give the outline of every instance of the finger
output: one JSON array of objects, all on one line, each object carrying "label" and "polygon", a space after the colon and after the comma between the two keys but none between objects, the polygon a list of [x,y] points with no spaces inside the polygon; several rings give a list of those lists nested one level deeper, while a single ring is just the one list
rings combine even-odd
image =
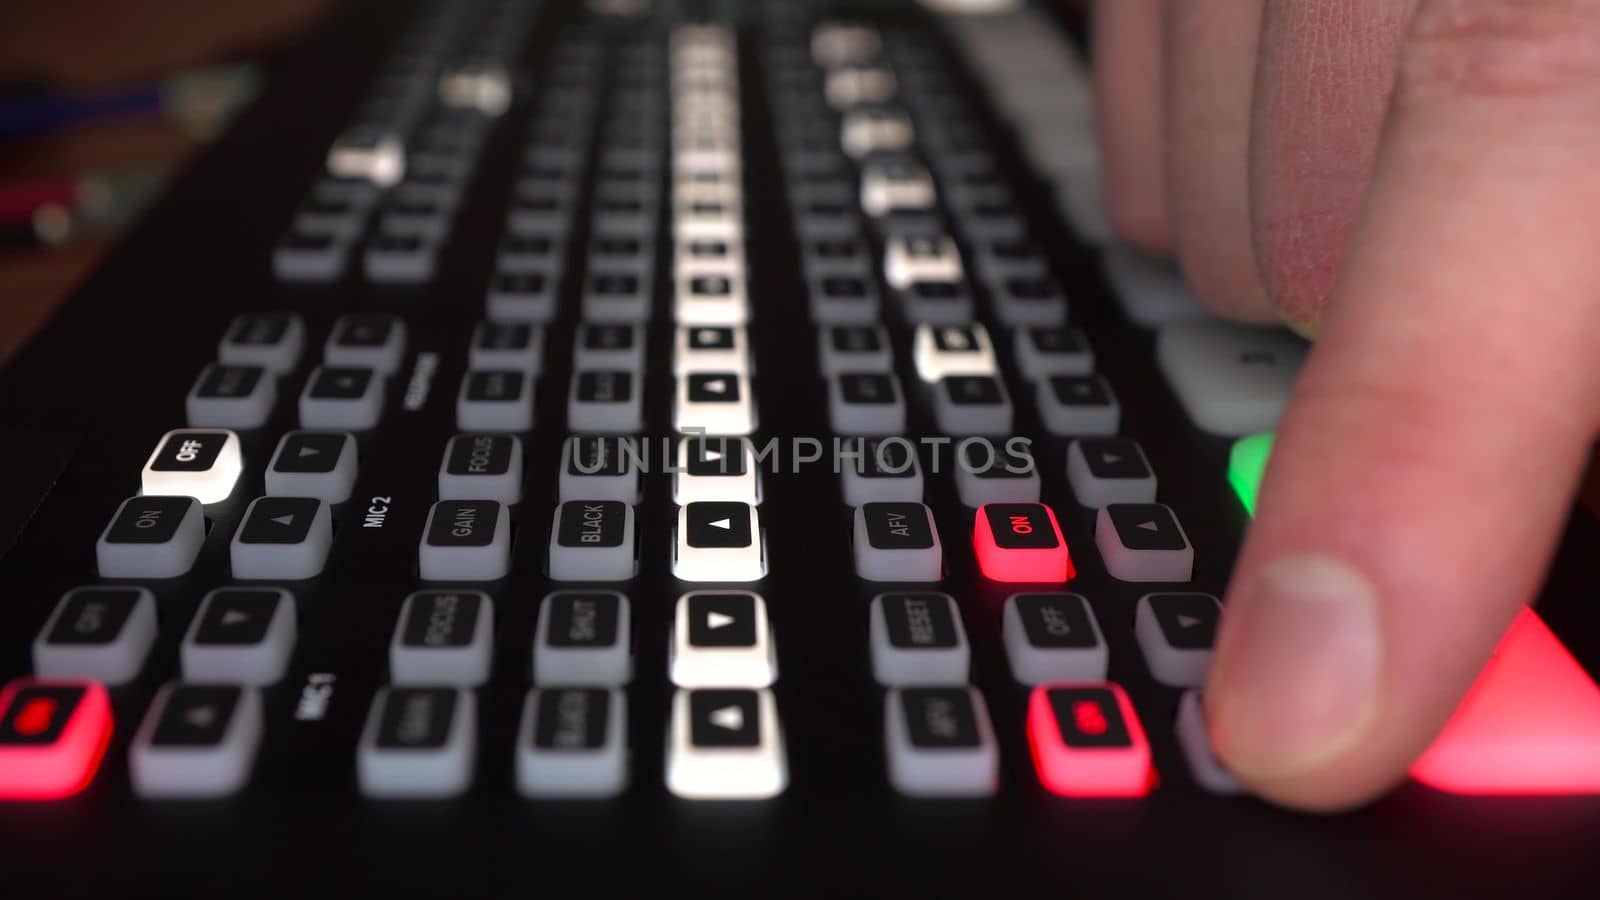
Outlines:
[{"label": "finger", "polygon": [[1165,42],[1167,62],[1166,170],[1169,210],[1176,250],[1186,276],[1196,294],[1215,311],[1238,319],[1272,321],[1274,314],[1261,285],[1250,239],[1247,187],[1247,156],[1257,44],[1263,0],[1169,0],[1166,5]]},{"label": "finger", "polygon": [[1282,316],[1298,330],[1314,334],[1348,242],[1370,177],[1404,29],[1417,0],[1266,0],[1256,83],[1250,154],[1251,223],[1258,267],[1264,287]]},{"label": "finger", "polygon": [[1331,808],[1362,801],[1397,781],[1448,718],[1518,607],[1533,597],[1565,516],[1600,413],[1600,302],[1600,170],[1600,21],[1593,4],[1557,0],[1425,0],[1408,34],[1372,187],[1317,345],[1286,412],[1252,532],[1237,563],[1207,697],[1208,718],[1220,755],[1246,782],[1269,798],[1302,807]]},{"label": "finger", "polygon": [[1096,4],[1093,14],[1095,104],[1107,214],[1116,233],[1125,240],[1148,251],[1167,252],[1172,248],[1166,209],[1166,188],[1163,167],[1164,125],[1160,19],[1162,0],[1109,0]]}]

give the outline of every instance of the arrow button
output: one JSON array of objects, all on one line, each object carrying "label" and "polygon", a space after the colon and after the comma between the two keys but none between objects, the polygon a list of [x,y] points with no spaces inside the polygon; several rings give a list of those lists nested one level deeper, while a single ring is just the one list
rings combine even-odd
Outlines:
[{"label": "arrow button", "polygon": [[689,652],[701,647],[718,648],[754,647],[757,643],[757,597],[748,593],[706,593],[691,593],[682,600],[686,607]]},{"label": "arrow button", "polygon": [[718,690],[695,690],[689,695],[690,742],[697,747],[737,748],[758,746],[760,742],[758,696],[754,690]]}]

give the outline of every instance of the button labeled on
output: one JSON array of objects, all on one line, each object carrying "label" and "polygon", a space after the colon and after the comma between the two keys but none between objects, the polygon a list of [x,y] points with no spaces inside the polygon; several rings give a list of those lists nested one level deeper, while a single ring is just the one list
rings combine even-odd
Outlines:
[{"label": "button labeled on", "polygon": [[975,517],[974,547],[980,570],[988,579],[1004,582],[1040,582],[1063,583],[1072,579],[1076,573],[1054,512],[1047,505],[1036,503],[992,503],[979,508]]},{"label": "button labeled on", "polygon": [[96,551],[99,574],[104,578],[164,578],[175,577],[189,571],[198,555],[205,538],[204,520],[199,502],[192,497],[142,496],[124,501],[97,542]]}]

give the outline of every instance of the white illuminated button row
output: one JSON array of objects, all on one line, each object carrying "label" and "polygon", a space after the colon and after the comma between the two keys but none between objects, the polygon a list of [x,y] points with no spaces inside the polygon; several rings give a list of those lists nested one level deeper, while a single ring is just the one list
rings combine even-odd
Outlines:
[{"label": "white illuminated button row", "polygon": [[732,371],[750,374],[753,370],[746,329],[738,325],[677,327],[675,334],[674,355],[674,373],[679,376],[698,371]]},{"label": "white illuminated button row", "polygon": [[672,681],[680,687],[767,687],[777,678],[777,661],[764,601],[759,595],[748,592],[696,592],[680,596],[676,608],[669,666]]},{"label": "white illuminated button row", "polygon": [[948,236],[895,235],[886,240],[884,254],[885,278],[891,287],[903,291],[916,282],[956,282],[961,280],[963,273],[961,258],[955,242]]},{"label": "white illuminated button row", "polygon": [[920,379],[928,383],[934,383],[949,375],[998,375],[998,370],[993,345],[986,328],[982,324],[960,325],[934,325],[925,323],[917,326],[913,338],[913,360]]},{"label": "white illuminated button row", "polygon": [[779,795],[789,783],[784,743],[773,694],[766,689],[696,689],[676,691],[673,701],[664,775],[667,787],[676,796],[687,799],[762,799]]},{"label": "white illuminated button row", "polygon": [[673,410],[673,428],[681,433],[697,433],[714,436],[738,436],[752,433],[756,426],[750,379],[745,373],[737,371],[691,372],[678,378]]},{"label": "white illuminated button row", "polygon": [[673,575],[680,580],[694,582],[746,582],[761,580],[766,574],[765,544],[757,506],[737,502],[709,501],[688,503],[679,508],[673,563]]},{"label": "white illuminated button row", "polygon": [[141,476],[141,493],[148,495],[190,496],[205,504],[220,503],[231,494],[242,470],[242,457],[239,440],[235,432],[219,429],[182,429],[167,432],[147,461]]}]

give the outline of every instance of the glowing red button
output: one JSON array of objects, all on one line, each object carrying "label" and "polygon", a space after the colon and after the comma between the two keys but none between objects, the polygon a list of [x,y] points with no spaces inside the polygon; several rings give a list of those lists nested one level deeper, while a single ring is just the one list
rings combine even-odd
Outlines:
[{"label": "glowing red button", "polygon": [[99,682],[79,679],[27,679],[12,680],[0,693],[0,800],[47,800],[63,798],[79,792],[93,779],[112,733],[112,715],[107,691]]},{"label": "glowing red button", "polygon": [[1035,688],[1030,696],[1027,723],[1029,744],[1042,785],[1055,794],[1077,797],[1136,797],[1146,795],[1156,783],[1148,741],[1129,699],[1121,687],[1109,682],[1044,684]]},{"label": "glowing red button", "polygon": [[1600,793],[1600,689],[1532,609],[1524,609],[1513,623],[1462,704],[1429,749],[1413,765],[1409,773],[1415,779],[1443,792],[1479,795],[1535,795]]},{"label": "glowing red button", "polygon": [[1030,582],[1063,583],[1075,576],[1075,570],[1068,549],[1053,511],[1047,505],[1035,503],[991,503],[980,507],[975,518],[973,542],[980,569],[988,579],[1003,582]]}]

